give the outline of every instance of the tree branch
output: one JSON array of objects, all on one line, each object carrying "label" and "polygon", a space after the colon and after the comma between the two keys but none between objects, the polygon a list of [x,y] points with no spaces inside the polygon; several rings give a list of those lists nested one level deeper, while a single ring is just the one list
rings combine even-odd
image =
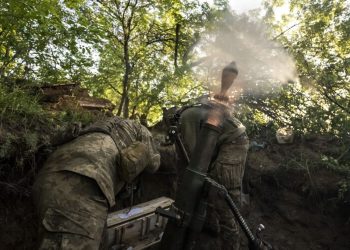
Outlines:
[{"label": "tree branch", "polygon": [[298,23],[297,23],[291,26],[282,32],[278,35],[273,38],[272,41],[277,40],[277,38],[278,38],[293,28],[299,25],[301,22],[300,22]]},{"label": "tree branch", "polygon": [[327,92],[325,91],[327,90],[323,90],[322,92],[325,97],[331,102],[347,113],[350,114],[350,110],[347,110],[349,109],[345,107],[329,96]]},{"label": "tree branch", "polygon": [[175,40],[174,57],[174,63],[175,71],[178,67],[177,63],[178,55],[179,45],[180,29],[180,24],[178,23],[176,24],[175,33]]},{"label": "tree branch", "polygon": [[122,96],[122,93],[115,87],[110,83],[108,84],[110,88],[111,87],[115,92],[121,96]]}]

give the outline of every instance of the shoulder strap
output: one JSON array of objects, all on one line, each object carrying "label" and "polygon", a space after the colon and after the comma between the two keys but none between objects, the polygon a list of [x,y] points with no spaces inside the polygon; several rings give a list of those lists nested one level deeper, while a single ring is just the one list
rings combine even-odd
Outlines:
[{"label": "shoulder strap", "polygon": [[235,140],[244,133],[245,133],[246,129],[245,127],[237,118],[233,117],[230,117],[226,119],[227,123],[229,123],[230,124],[232,128],[227,131],[228,132],[222,134],[219,138],[217,143],[219,147],[222,144],[229,142],[231,142]]},{"label": "shoulder strap", "polygon": [[196,104],[185,105],[179,109],[175,112],[174,117],[179,119],[181,117],[181,113],[190,108],[195,107],[203,107],[208,105],[201,103],[194,103]]},{"label": "shoulder strap", "polygon": [[103,133],[108,135],[112,138],[118,149],[120,149],[121,143],[120,139],[121,140],[123,141],[126,146],[127,146],[131,145],[133,141],[132,139],[126,130],[126,129],[122,124],[124,120],[120,117],[116,116],[114,117],[106,120],[98,121],[87,128],[80,131],[79,136],[82,135],[90,133],[98,132]]}]

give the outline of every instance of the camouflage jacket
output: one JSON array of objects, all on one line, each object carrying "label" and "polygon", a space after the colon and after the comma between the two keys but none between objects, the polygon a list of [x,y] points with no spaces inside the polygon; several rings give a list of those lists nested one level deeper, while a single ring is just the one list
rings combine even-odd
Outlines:
[{"label": "camouflage jacket", "polygon": [[[146,168],[153,172],[158,169],[160,162],[160,157],[155,147],[151,134],[146,128],[136,121],[115,117],[103,121],[99,121],[86,129],[82,131],[81,135],[69,142],[60,146],[50,155],[39,174],[44,174],[50,172],[65,171],[69,171],[89,177],[95,180],[106,197],[110,206],[114,206],[115,202],[115,197],[124,185],[125,181],[122,177],[121,173],[123,169],[122,156],[123,149],[127,148],[135,142],[141,142],[145,144],[148,151],[147,155],[149,159]],[[143,169],[136,172],[140,173]],[[139,167],[145,168],[144,165]]]}]

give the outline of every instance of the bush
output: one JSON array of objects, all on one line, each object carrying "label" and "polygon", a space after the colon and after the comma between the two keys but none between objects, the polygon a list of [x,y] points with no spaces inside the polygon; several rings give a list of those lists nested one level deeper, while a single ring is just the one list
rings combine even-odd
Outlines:
[{"label": "bush", "polygon": [[44,112],[41,106],[38,102],[38,97],[31,95],[23,89],[15,88],[12,92],[5,87],[0,85],[0,108],[1,112],[0,115],[0,119],[1,123],[5,122],[12,123],[17,123],[15,124],[26,126],[33,123],[37,119],[43,118]]},{"label": "bush", "polygon": [[79,123],[86,125],[96,119],[92,113],[78,108],[74,109],[67,108],[63,111],[56,111],[52,112],[44,109],[40,103],[40,96],[34,93],[28,88],[8,88],[0,84],[0,180],[4,183],[15,183],[21,179],[28,179],[29,183],[32,178],[40,167],[40,162],[48,156],[46,151],[38,150],[41,146],[45,146],[49,145],[52,137],[60,130],[64,130],[73,123]]}]

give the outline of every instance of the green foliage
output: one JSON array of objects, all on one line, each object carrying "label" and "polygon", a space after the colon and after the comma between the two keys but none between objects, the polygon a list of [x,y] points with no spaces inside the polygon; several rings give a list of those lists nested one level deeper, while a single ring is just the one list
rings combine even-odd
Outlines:
[{"label": "green foliage", "polygon": [[25,134],[24,139],[26,145],[28,149],[29,150],[25,153],[28,154],[32,154],[36,152],[37,150],[37,146],[39,142],[39,137],[38,133],[34,132],[35,133],[29,132]]},{"label": "green foliage", "polygon": [[1,109],[0,118],[0,158],[5,159],[15,158],[16,160],[12,164],[22,167],[24,159],[36,151],[39,143],[40,131],[37,130],[38,125],[43,124],[50,124],[47,118],[47,114],[43,110],[41,106],[38,102],[38,97],[34,96],[24,89],[16,88],[11,90],[1,85],[0,86],[0,111]]},{"label": "green foliage", "polygon": [[250,138],[256,138],[261,137],[262,140],[266,141],[270,141],[274,140],[277,127],[271,120],[271,118],[261,111],[255,108],[249,107],[249,105],[240,105],[236,107],[236,111],[235,113],[237,117],[246,127],[247,133]]},{"label": "green foliage", "polygon": [[338,199],[343,200],[344,200],[345,196],[345,194],[347,194],[350,190],[350,174],[347,178],[340,181],[339,184]]},{"label": "green foliage", "polygon": [[[116,114],[134,118],[144,116],[152,123],[160,119],[161,108],[190,102],[208,90],[202,86],[210,85],[205,70],[196,67],[204,62],[203,47],[211,43],[226,44],[222,34],[214,32],[219,29],[225,32],[235,32],[234,46],[230,46],[229,54],[235,49],[251,51],[244,58],[255,58],[254,51],[267,36],[281,43],[294,58],[299,73],[299,82],[287,85],[277,91],[268,92],[266,87],[274,84],[265,65],[243,69],[248,78],[245,84],[248,91],[238,102],[242,106],[239,114],[253,135],[259,133],[272,120],[274,127],[291,125],[298,134],[312,133],[331,134],[341,137],[349,136],[350,125],[348,96],[350,95],[349,79],[350,61],[350,9],[347,1],[268,0],[264,2],[264,22],[272,28],[250,43],[240,37],[245,35],[244,30],[250,30],[257,34],[263,29],[262,21],[253,14],[240,16],[229,11],[228,1],[215,1],[214,5],[197,1],[163,1],[74,1],[44,0],[12,1],[0,0],[0,79],[3,83],[0,90],[11,94],[0,96],[1,113],[30,122],[32,116],[40,116],[41,111],[34,100],[25,100],[25,95],[15,86],[21,86],[23,82],[12,80],[19,79],[31,80],[34,84],[74,82],[87,86],[93,95],[108,98],[116,104]],[[60,118],[89,122],[90,118],[79,111],[75,114],[68,112]],[[275,11],[288,2],[291,11],[279,18]],[[251,86],[260,85],[259,91],[264,94],[255,94]],[[272,49],[263,55],[272,58],[276,50]],[[259,72],[259,82],[248,76]],[[4,83],[14,91],[4,90]]]},{"label": "green foliage", "polygon": [[21,185],[30,182],[42,160],[46,156],[49,151],[45,150],[38,150],[44,148],[50,144],[55,136],[59,134],[59,131],[66,131],[70,128],[72,124],[77,123],[83,126],[89,124],[99,117],[92,112],[71,107],[66,110],[54,112],[43,109],[39,101],[39,97],[34,94],[33,88],[26,87],[22,88],[16,87],[11,89],[0,85],[0,180],[5,183],[14,183],[21,179]]},{"label": "green foliage", "polygon": [[350,165],[345,163],[339,163],[338,159],[336,159],[330,156],[322,155],[321,156],[321,165],[331,170],[339,173],[344,174],[344,173],[350,175]]},{"label": "green foliage", "polygon": [[[218,9],[210,8],[208,4],[200,4],[195,1],[148,1],[110,2],[106,1],[92,6],[95,11],[94,19],[101,28],[104,46],[99,48],[100,60],[98,73],[85,84],[92,90],[94,94],[109,98],[119,105],[115,113],[127,117],[137,117],[150,115],[149,119],[153,122],[159,119],[161,107],[178,103],[186,99],[190,99],[202,93],[201,89],[192,77],[192,68],[196,63],[197,58],[194,52],[195,45],[199,42],[200,38],[199,34],[209,28],[218,15]],[[225,5],[220,3],[218,8]],[[149,110],[153,110],[151,115]]]},{"label": "green foliage", "polygon": [[58,112],[58,116],[57,119],[59,119],[59,123],[66,124],[79,123],[79,122],[83,125],[91,124],[96,118],[94,114],[88,111],[80,109],[66,109],[66,110]]},{"label": "green foliage", "polygon": [[10,133],[3,133],[2,135],[3,137],[1,141],[0,150],[0,157],[1,159],[8,158],[8,156],[12,156],[15,153],[16,149],[13,145],[16,140],[18,139],[14,134]]},{"label": "green foliage", "polygon": [[221,12],[227,8],[227,1],[217,1],[213,7],[197,1],[90,1],[41,1],[35,0],[25,1],[10,1],[0,0],[0,78],[10,86],[14,83],[10,79],[23,79],[32,80],[37,84],[44,82],[50,83],[77,82],[89,87],[94,95],[107,97],[117,104],[116,114],[126,117],[148,116],[148,110],[156,110],[151,119],[156,121],[160,107],[187,100],[202,93],[192,76],[192,67],[197,64],[198,56],[193,52],[200,39],[200,34],[214,27],[213,24],[219,19]]},{"label": "green foliage", "polygon": [[37,120],[39,118],[44,116],[43,111],[41,106],[38,102],[38,97],[28,94],[25,90],[18,88],[11,90],[1,85],[0,86],[0,122],[11,122],[24,125],[31,123]]},{"label": "green foliage", "polygon": [[23,170],[23,163],[26,158],[37,150],[38,138],[38,134],[34,129],[38,121],[43,118],[43,112],[35,97],[30,95],[25,91],[19,88],[9,89],[0,84],[0,171],[0,179],[10,178],[13,177],[12,173]]},{"label": "green foliage", "polygon": [[[53,83],[68,79],[72,81],[80,81],[86,72],[86,68],[91,65],[91,60],[87,57],[89,47],[85,42],[86,40],[87,28],[81,25],[83,15],[74,11],[66,6],[63,1],[40,0],[18,1],[12,1],[0,0],[0,79],[29,79],[45,81]],[[77,2],[71,6],[77,8],[81,5]]]},{"label": "green foliage", "polygon": [[[253,127],[258,123],[255,113],[262,113],[277,127],[291,126],[299,134],[324,134],[333,135],[339,138],[348,138],[350,128],[350,108],[348,99],[350,94],[349,62],[350,52],[349,39],[345,39],[350,35],[348,26],[350,19],[350,7],[348,2],[343,0],[331,1],[312,1],[302,0],[280,1],[268,0],[264,2],[265,10],[264,22],[271,28],[268,35],[271,39],[276,40],[282,44],[294,58],[298,73],[298,80],[284,85],[282,88],[268,89],[269,78],[263,74],[270,73],[263,68],[253,69],[263,76],[263,85],[267,91],[253,92],[246,93],[238,102],[243,105],[248,105],[247,111]],[[279,18],[276,14],[276,9],[289,2],[290,11]],[[249,21],[254,23],[254,18]]]}]

